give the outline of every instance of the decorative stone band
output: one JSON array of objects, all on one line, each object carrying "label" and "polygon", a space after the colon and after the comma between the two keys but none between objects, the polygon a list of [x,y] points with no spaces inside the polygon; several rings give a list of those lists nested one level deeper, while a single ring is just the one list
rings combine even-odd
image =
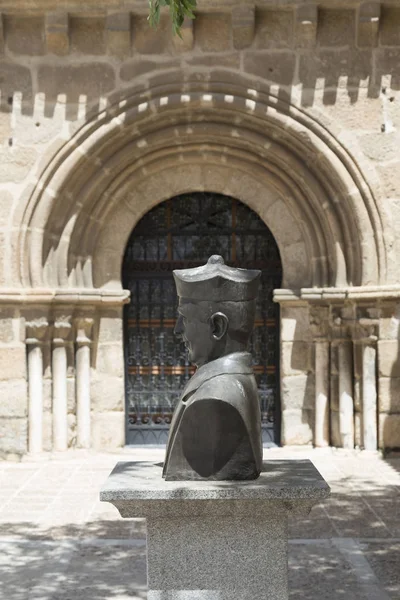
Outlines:
[{"label": "decorative stone band", "polygon": [[341,287],[303,288],[298,290],[282,289],[275,289],[273,300],[281,304],[286,303],[299,303],[304,305],[305,302],[322,301],[324,300],[329,301],[333,300],[337,301],[354,300],[387,300],[400,298],[400,285],[384,285],[380,286],[367,286]]},{"label": "decorative stone band", "polygon": [[4,288],[0,290],[0,305],[16,304],[39,305],[67,305],[114,306],[119,306],[123,304],[129,303],[130,291],[126,290],[82,289],[69,288],[63,289],[10,289]]},{"label": "decorative stone band", "polygon": [[305,302],[339,300],[343,301],[346,300],[394,300],[400,298],[400,285],[363,286],[345,287],[302,288],[298,290],[292,290],[278,289],[274,290],[274,302],[279,302],[279,304],[290,303],[299,303],[304,305]]}]

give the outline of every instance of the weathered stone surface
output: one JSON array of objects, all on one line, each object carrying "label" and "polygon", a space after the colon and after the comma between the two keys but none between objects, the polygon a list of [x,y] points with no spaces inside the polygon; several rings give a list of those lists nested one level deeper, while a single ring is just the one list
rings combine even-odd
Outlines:
[{"label": "weathered stone surface", "polygon": [[316,43],[318,20],[318,7],[312,3],[298,6],[296,11],[295,32],[295,43],[297,48],[313,48]]},{"label": "weathered stone surface", "polygon": [[309,306],[299,307],[290,307],[282,306],[281,311],[281,341],[311,341],[310,321],[309,310]]},{"label": "weathered stone surface", "polygon": [[17,183],[23,181],[28,174],[37,157],[37,153],[34,148],[14,147],[0,147],[0,183],[12,182]]},{"label": "weathered stone surface", "polygon": [[267,80],[277,84],[288,85],[292,84],[294,76],[296,57],[292,52],[287,52],[283,51],[279,53],[264,51],[255,52],[249,51],[244,53],[244,68],[245,72],[254,74]]},{"label": "weathered stone surface", "polygon": [[[14,328],[12,316],[8,316],[7,313],[8,311],[5,310],[0,312],[0,343],[9,343],[13,341],[15,336],[14,333]],[[1,203],[1,197],[0,200]]]},{"label": "weathered stone surface", "polygon": [[11,115],[7,112],[0,112],[0,145],[4,145],[8,144],[8,142],[12,135],[11,120]]},{"label": "weathered stone surface", "polygon": [[357,47],[375,47],[378,43],[378,38],[381,19],[381,6],[379,2],[375,1],[368,1],[362,3],[359,9],[358,16],[357,39]]},{"label": "weathered stone surface", "polygon": [[16,346],[8,346],[4,345],[0,346],[0,380],[15,379],[22,379],[26,378],[26,360],[25,345]]},{"label": "weathered stone surface", "polygon": [[115,343],[108,343],[99,345],[97,353],[97,357],[96,368],[99,373],[107,373],[119,377],[123,377],[124,373],[124,360],[122,346],[119,342]]},{"label": "weathered stone surface", "polygon": [[281,363],[282,373],[285,375],[298,375],[302,373],[310,371],[312,367],[312,345],[306,342],[298,341],[293,342],[282,342],[281,347]]},{"label": "weathered stone surface", "polygon": [[328,9],[319,9],[318,34],[318,44],[321,46],[353,46],[355,42],[355,10]]},{"label": "weathered stone surface", "polygon": [[27,112],[27,109],[32,109],[32,102],[33,98],[32,93],[32,80],[30,71],[27,67],[2,60],[0,63],[0,75],[1,97],[1,110],[5,112],[11,112],[14,98],[14,93],[18,93],[21,97],[21,100],[23,112]]},{"label": "weathered stone surface", "polygon": [[353,87],[357,89],[361,87],[366,87],[369,83],[372,71],[372,56],[370,50],[353,50],[322,50],[312,55],[305,55],[300,57],[299,80],[304,87],[312,90],[328,88],[333,88],[332,94],[326,94],[324,100],[324,104],[335,104],[336,100],[336,89],[339,87]]},{"label": "weathered stone surface", "polygon": [[92,447],[97,450],[109,450],[122,447],[125,443],[125,416],[124,412],[110,412],[98,413],[92,412]]},{"label": "weathered stone surface", "polygon": [[394,304],[391,308],[385,315],[381,317],[379,321],[379,325],[380,339],[393,339],[397,340],[400,336],[400,307],[398,304]]},{"label": "weathered stone surface", "polygon": [[380,48],[375,51],[376,68],[375,75],[375,83],[378,95],[381,91],[381,87],[384,83],[386,78],[386,84],[390,81],[391,89],[398,91],[400,88],[400,48]]},{"label": "weathered stone surface", "polygon": [[201,13],[196,16],[194,24],[195,40],[195,45],[203,51],[208,52],[218,52],[227,51],[232,48],[232,37],[231,14],[214,13],[210,14]]},{"label": "weathered stone surface", "polygon": [[379,395],[378,400],[379,412],[386,413],[400,413],[400,377],[380,377],[379,382],[378,391]]},{"label": "weathered stone surface", "polygon": [[117,377],[112,375],[102,376],[98,376],[91,381],[91,409],[96,412],[119,411],[123,411],[125,403],[125,389],[123,377]]},{"label": "weathered stone surface", "polygon": [[123,13],[113,13],[108,15],[106,21],[106,31],[107,49],[110,54],[120,57],[128,56],[131,52],[131,15],[128,11]]},{"label": "weathered stone surface", "polygon": [[77,103],[80,95],[86,95],[89,100],[97,100],[101,96],[112,90],[115,84],[115,76],[113,68],[106,63],[93,63],[89,64],[79,64],[60,67],[59,66],[47,65],[40,66],[38,70],[38,82],[39,90],[46,95],[46,102],[55,102],[59,94],[65,94],[69,103]]},{"label": "weathered stone surface", "polygon": [[172,46],[172,29],[170,20],[168,15],[161,15],[159,26],[156,30],[150,27],[146,16],[134,15],[132,21],[132,42],[134,51],[138,52],[141,54],[161,54],[164,52],[169,53]]},{"label": "weathered stone surface", "polygon": [[88,55],[101,55],[106,53],[105,18],[100,17],[80,17],[70,17],[70,46],[71,52]]},{"label": "weathered stone surface", "polygon": [[[387,198],[395,198],[398,193],[400,186],[400,161],[396,162],[391,162],[385,165],[377,165],[377,169],[384,188],[384,191]],[[394,205],[391,201],[391,207]],[[393,202],[397,202],[396,200]]]},{"label": "weathered stone surface", "polygon": [[46,13],[45,20],[45,32],[47,48],[47,52],[62,56],[67,55],[69,51],[69,17],[67,12],[58,11],[54,12]]},{"label": "weathered stone surface", "polygon": [[233,44],[235,49],[242,49],[251,45],[253,41],[255,30],[255,10],[254,6],[248,5],[238,5],[233,7],[232,12],[232,30]]},{"label": "weathered stone surface", "polygon": [[7,15],[3,17],[6,20],[4,22],[6,34],[6,45],[8,50],[14,54],[19,55],[43,55],[46,51],[44,36],[44,18],[33,16],[15,16]]},{"label": "weathered stone surface", "polygon": [[293,11],[275,10],[262,10],[257,13],[257,17],[255,41],[255,46],[260,49],[265,48],[275,48],[273,49],[289,48],[293,46],[294,20]]},{"label": "weathered stone surface", "polygon": [[378,350],[379,372],[380,376],[385,377],[400,377],[400,363],[399,340],[380,340],[378,343]]},{"label": "weathered stone surface", "polygon": [[312,444],[313,440],[313,412],[309,410],[293,409],[291,408],[282,410],[282,425],[281,440],[283,445],[303,445]]},{"label": "weathered stone surface", "polygon": [[0,396],[1,400],[0,405],[0,417],[27,417],[27,383],[25,379],[10,379],[5,381],[0,381]]},{"label": "weathered stone surface", "polygon": [[118,342],[122,344],[123,340],[122,320],[121,309],[116,309],[112,312],[106,313],[107,316],[101,316],[100,321],[99,328],[98,339],[100,343],[114,342]]},{"label": "weathered stone surface", "polygon": [[172,38],[174,49],[179,53],[185,52],[189,52],[193,48],[194,40],[194,30],[193,19],[185,18],[184,22],[181,28],[180,36],[176,35]]},{"label": "weathered stone surface", "polygon": [[370,158],[377,161],[395,161],[398,157],[398,150],[400,142],[400,133],[396,131],[393,131],[389,133],[382,132],[378,133],[367,133],[359,137],[360,144],[365,154]]},{"label": "weathered stone surface", "polygon": [[380,45],[385,46],[400,46],[400,8],[393,6],[385,6],[384,4],[381,15],[381,22],[379,36]]},{"label": "weathered stone surface", "polygon": [[[205,66],[211,68],[215,66],[215,54],[201,54],[199,55],[191,56],[186,59],[187,65],[200,66]],[[223,66],[229,68],[236,69],[240,68],[240,53],[230,53],[228,54],[224,54],[220,56],[218,62],[219,66]]]},{"label": "weathered stone surface", "polygon": [[380,448],[400,448],[400,414],[383,414],[383,412],[380,416],[379,423],[380,426],[379,445]]},{"label": "weathered stone surface", "polygon": [[361,132],[365,127],[366,122],[368,122],[369,129],[380,133],[383,120],[382,109],[382,105],[380,99],[376,98],[363,97],[358,99],[357,102],[353,102],[347,91],[343,89],[343,93],[337,92],[335,104],[324,104],[324,98],[316,98],[314,105],[328,117],[329,125],[333,122],[342,127],[348,132],[350,130]]},{"label": "weathered stone surface", "polygon": [[281,400],[283,409],[313,409],[315,404],[315,386],[314,375],[310,374],[287,376],[285,373],[282,378]]},{"label": "weathered stone surface", "polygon": [[120,76],[123,81],[129,81],[147,73],[150,75],[153,71],[161,69],[165,70],[180,67],[180,59],[154,60],[137,58],[123,64],[120,69]]},{"label": "weathered stone surface", "polygon": [[9,418],[0,418],[0,454],[14,454],[21,455],[27,453],[27,418],[22,418],[13,417]]}]

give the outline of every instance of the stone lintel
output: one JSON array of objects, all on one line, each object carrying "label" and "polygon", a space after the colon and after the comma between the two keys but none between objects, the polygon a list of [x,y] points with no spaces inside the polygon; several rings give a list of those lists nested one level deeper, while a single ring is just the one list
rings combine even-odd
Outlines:
[{"label": "stone lintel", "polygon": [[296,38],[296,46],[300,48],[313,48],[316,44],[318,17],[318,6],[310,3],[297,7],[296,14],[296,30],[295,34]]},{"label": "stone lintel", "polygon": [[67,12],[58,11],[50,12],[45,14],[45,35],[47,48],[47,52],[62,56],[69,54],[69,17]]},{"label": "stone lintel", "polygon": [[111,54],[122,57],[127,56],[131,54],[131,12],[120,12],[118,13],[112,13],[106,16],[106,26],[107,44],[108,50]]},{"label": "stone lintel", "polygon": [[357,31],[357,47],[376,47],[378,44],[379,29],[381,12],[381,3],[376,1],[369,1],[361,4],[359,8]]},{"label": "stone lintel", "polygon": [[239,50],[250,46],[253,42],[255,30],[255,7],[252,5],[243,5],[235,6],[232,11],[232,35],[234,48]]}]

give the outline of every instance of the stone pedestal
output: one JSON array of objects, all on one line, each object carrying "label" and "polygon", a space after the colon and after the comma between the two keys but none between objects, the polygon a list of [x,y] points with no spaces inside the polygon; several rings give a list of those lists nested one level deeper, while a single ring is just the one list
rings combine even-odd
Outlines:
[{"label": "stone pedestal", "polygon": [[245,482],[185,481],[166,482],[161,478],[162,464],[139,462],[118,463],[100,492],[100,500],[113,503],[124,518],[145,517],[147,522],[147,550],[148,600],[288,600],[287,527],[289,514],[300,518],[308,513],[313,505],[329,496],[330,488],[309,460],[287,461],[275,461],[264,462],[262,474],[258,480]]}]

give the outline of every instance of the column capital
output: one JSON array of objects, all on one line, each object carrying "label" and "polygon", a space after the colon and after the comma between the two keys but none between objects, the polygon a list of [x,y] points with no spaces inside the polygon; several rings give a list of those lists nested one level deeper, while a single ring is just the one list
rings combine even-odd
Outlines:
[{"label": "column capital", "polygon": [[370,319],[360,318],[354,325],[352,333],[353,342],[366,345],[373,345],[377,343],[378,337],[379,319]]},{"label": "column capital", "polygon": [[76,342],[78,346],[90,345],[91,341],[91,335],[94,322],[94,319],[89,317],[78,317],[75,319],[76,333]]},{"label": "column capital", "polygon": [[53,345],[64,345],[67,343],[67,339],[70,334],[72,327],[70,320],[70,317],[60,316],[54,321],[53,328],[53,340],[52,338]]},{"label": "column capital", "polygon": [[329,306],[314,306],[316,305],[310,307],[309,317],[310,323],[310,328],[314,338],[314,342],[319,342],[327,341],[329,337],[330,322],[329,321]]},{"label": "column capital", "polygon": [[44,318],[39,318],[26,322],[26,341],[25,339],[27,345],[36,345],[43,344],[50,331],[49,322]]}]

